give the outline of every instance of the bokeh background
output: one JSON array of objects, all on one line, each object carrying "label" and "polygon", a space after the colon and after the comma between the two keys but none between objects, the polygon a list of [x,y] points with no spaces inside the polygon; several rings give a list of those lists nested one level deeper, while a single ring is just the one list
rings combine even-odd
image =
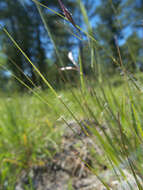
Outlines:
[{"label": "bokeh background", "polygon": [[[88,31],[104,48],[104,50],[98,46],[98,54],[96,47],[93,47],[92,52],[88,49],[91,47],[90,40],[82,31],[80,32],[81,40],[73,35],[79,36],[76,29],[68,22],[49,9],[42,7],[41,8],[48,27],[49,34],[46,30],[34,2],[31,0],[0,0],[0,22],[2,26],[6,27],[9,32],[22,49],[36,66],[46,79],[48,79],[55,88],[62,88],[65,83],[63,80],[59,71],[62,66],[74,66],[68,57],[68,53],[71,51],[76,62],[78,63],[79,53],[82,60],[84,73],[88,75],[92,75],[91,66],[94,62],[98,62],[104,73],[115,74],[118,68],[105,52],[107,52],[118,59],[118,55],[117,46],[119,46],[121,55],[125,66],[132,72],[136,72],[139,70],[143,70],[142,60],[143,54],[143,22],[142,18],[143,4],[143,0],[126,0],[122,1],[118,0],[81,0],[86,9],[90,24],[89,26],[85,18],[81,12],[80,4],[80,0],[73,0],[63,1],[64,4],[72,14],[75,23],[85,31]],[[46,88],[41,78],[37,75],[32,67],[3,31],[0,29],[0,87],[1,91],[22,91],[26,88],[16,80],[12,75],[16,75],[21,80],[30,87],[33,88],[32,83],[28,80],[26,76],[30,78],[35,85],[34,87]],[[40,0],[39,2],[63,15],[61,8],[57,0]],[[77,72],[72,72],[76,75],[77,75]],[[90,32],[89,27],[93,30]],[[58,54],[56,53],[56,49],[58,50]]]}]

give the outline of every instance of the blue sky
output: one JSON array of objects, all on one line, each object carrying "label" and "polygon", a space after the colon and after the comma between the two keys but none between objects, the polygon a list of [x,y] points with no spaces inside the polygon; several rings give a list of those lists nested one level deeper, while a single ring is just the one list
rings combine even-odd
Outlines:
[{"label": "blue sky", "polygon": [[[125,40],[131,33],[131,28],[129,27],[127,27],[123,32],[124,40],[123,38],[120,42],[120,44],[123,44]],[[90,19],[90,22],[92,26],[96,26],[97,25],[95,24],[99,22],[99,17],[98,16],[94,17],[91,21]],[[99,5],[100,5],[101,1],[99,0],[95,0],[95,3],[93,5],[93,9],[97,8],[95,7]],[[21,1],[24,5],[25,2],[28,3],[32,0],[18,0]],[[89,0],[81,0],[85,5],[87,1],[91,1]],[[73,1],[73,2],[78,0],[66,0],[68,1]],[[63,4],[65,1],[65,0],[62,0]],[[83,28],[86,28],[84,26],[83,24]],[[123,1],[125,2],[126,0]],[[47,1],[48,3],[48,0]],[[57,1],[58,3],[58,0]],[[85,6],[86,8],[86,5]]]},{"label": "blue sky", "polygon": [[[127,26],[129,27],[125,27],[127,28],[123,30],[123,39],[119,41],[119,45],[123,45],[128,36],[131,35],[132,31],[133,31],[131,27],[132,26]],[[100,21],[98,16],[96,17],[94,17],[91,21],[90,19],[90,24],[95,27],[98,22]],[[78,47],[77,47],[73,49],[72,50],[72,51],[74,55],[74,56],[77,60],[78,52]],[[93,9],[97,8],[95,7],[99,5],[100,5],[101,0],[100,2],[100,0],[95,0],[95,3],[93,5]],[[138,34],[141,36],[143,36],[143,29],[141,28],[138,29]],[[21,1],[24,5],[24,3],[28,3],[32,0],[18,0]],[[84,1],[86,0],[80,0],[85,3],[89,0]],[[85,25],[83,23],[83,29],[86,29]],[[72,40],[76,40],[74,41],[78,40],[76,38],[72,38]],[[51,58],[50,57],[49,55],[47,51],[47,57]],[[72,25],[71,28],[72,29],[74,30],[74,28]],[[68,26],[70,26],[70,23],[67,23]],[[52,0],[47,0],[47,2],[50,1]],[[63,2],[65,1],[67,0],[63,0]],[[72,0],[69,0],[69,1],[73,1]],[[125,3],[126,0],[124,0]],[[73,0],[74,1],[75,1],[77,0]],[[2,22],[1,24],[3,24]],[[49,12],[50,14],[50,11]],[[76,23],[76,20],[75,21]],[[51,45],[52,47],[52,44]]]},{"label": "blue sky", "polygon": [[[119,39],[119,43],[118,41],[119,45],[123,45],[125,42],[128,36],[131,35],[131,31],[132,31],[130,26],[128,26],[128,28],[127,26],[125,30],[124,28],[122,35],[123,33],[123,37],[120,41]],[[98,16],[94,17],[91,21],[90,19],[90,24],[94,27],[96,26],[96,22],[97,24],[100,20]],[[95,0],[95,3],[93,5],[93,9],[96,9],[96,6],[100,5],[101,1],[99,0]],[[28,3],[32,0],[18,0],[20,1],[24,3],[24,2]],[[74,54],[77,54],[77,48],[74,49],[76,50],[73,49]],[[86,0],[81,0],[85,5],[86,8],[86,2],[89,0],[84,1]],[[86,30],[86,27],[84,23],[82,27],[82,28]],[[67,22],[67,27],[69,24],[69,28],[70,28],[70,24],[68,23]],[[71,30],[72,28],[74,32],[75,31],[73,27],[71,27]],[[77,0],[70,0],[68,1],[73,1],[73,2]],[[66,0],[62,0],[64,4],[65,1]],[[75,41],[78,39],[72,39]],[[71,8],[66,7],[69,9]],[[125,3],[126,0],[124,0]],[[47,1],[48,3],[48,0]],[[58,3],[58,0],[57,1]],[[50,14],[50,11],[49,12]]]},{"label": "blue sky", "polygon": [[[124,43],[127,38],[131,33],[132,32],[131,27],[132,26],[127,26],[129,27],[125,27],[127,28],[123,30],[123,39],[119,41],[120,46],[121,45],[124,44]],[[97,25],[95,24],[99,22],[99,17],[97,17],[99,16],[95,17],[91,20],[90,21],[91,25],[95,27]],[[99,0],[95,0],[95,3],[93,5],[93,9],[96,9],[96,6],[100,5],[101,1]],[[24,5],[24,3],[28,3],[32,0],[18,0],[21,1]],[[86,0],[81,0],[85,5],[88,0],[84,1]],[[142,31],[143,30],[139,29],[139,34],[142,35]],[[83,23],[83,29],[86,29],[85,25]],[[70,23],[67,23],[68,26],[70,26]],[[77,1],[75,0],[68,0],[71,1]],[[61,0],[64,2],[67,0]],[[74,28],[72,27],[70,28],[74,30]],[[126,0],[124,0],[125,3]],[[74,40],[76,40],[75,38]],[[47,1],[48,3],[48,0]],[[57,1],[58,3],[58,0]],[[86,8],[86,5],[85,6]]]}]

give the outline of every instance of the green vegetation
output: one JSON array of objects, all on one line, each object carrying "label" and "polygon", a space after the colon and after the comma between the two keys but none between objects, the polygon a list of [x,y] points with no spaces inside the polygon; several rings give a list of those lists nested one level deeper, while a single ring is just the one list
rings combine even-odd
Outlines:
[{"label": "green vegetation", "polygon": [[[60,152],[63,134],[65,129],[62,125],[67,124],[67,128],[69,127],[68,122],[73,121],[78,124],[85,135],[94,140],[99,146],[103,155],[99,155],[93,147],[89,147],[92,161],[97,164],[90,166],[80,155],[79,158],[92,173],[96,175],[105,187],[110,190],[110,186],[99,176],[101,163],[111,170],[114,170],[117,180],[120,180],[117,172],[121,173],[122,179],[126,178],[122,165],[133,175],[139,190],[143,189],[143,185],[137,177],[143,177],[143,163],[142,159],[143,153],[142,149],[143,129],[142,110],[143,112],[143,89],[142,84],[143,78],[136,65],[136,61],[141,59],[139,49],[141,46],[136,43],[134,48],[132,49],[131,45],[134,41],[140,43],[139,36],[131,34],[133,38],[128,38],[121,48],[117,43],[121,30],[121,19],[118,27],[113,24],[114,20],[119,16],[121,9],[121,4],[110,1],[111,5],[104,16],[101,7],[97,9],[102,21],[107,28],[104,33],[100,32],[103,26],[99,26],[97,31],[101,34],[98,38],[104,40],[104,45],[94,38],[93,31],[88,18],[88,12],[81,0],[77,1],[83,19],[86,25],[87,32],[83,31],[81,27],[77,25],[75,28],[83,32],[87,39],[82,40],[82,33],[77,35],[79,41],[79,50],[78,59],[79,65],[74,67],[78,70],[71,75],[67,72],[63,73],[58,69],[62,66],[67,66],[64,55],[68,53],[66,49],[69,44],[70,49],[73,45],[67,43],[69,39],[69,35],[62,34],[64,41],[58,39],[51,27],[46,21],[46,11],[48,8],[42,1],[38,2],[33,0],[35,7],[37,22],[33,22],[28,15],[22,23],[17,20],[16,28],[10,27],[9,30],[1,26],[4,35],[3,42],[9,52],[5,52],[7,57],[7,61],[0,59],[1,62],[2,74],[8,67],[10,72],[9,76],[4,75],[1,79],[11,82],[10,87],[14,84],[14,88],[10,90],[4,86],[5,82],[0,88],[5,89],[1,93],[0,104],[0,189],[13,190],[17,179],[23,171],[28,171],[35,166],[44,166],[48,163],[52,162],[56,153]],[[45,51],[42,45],[39,28],[45,27],[53,47],[56,58],[50,60],[45,58]],[[16,10],[21,8],[20,16],[15,15],[16,19],[21,19],[26,12],[18,0],[16,5],[7,1],[9,7]],[[99,132],[96,127],[85,123],[87,130],[82,126],[80,121],[86,119],[93,120],[103,133]],[[36,27],[36,42],[34,43],[34,37],[30,31],[31,27]],[[33,46],[34,55],[30,57],[30,45]],[[17,32],[25,31],[27,35],[18,35]],[[56,16],[64,17],[51,9]],[[72,180],[68,184],[70,190],[72,187]],[[106,31],[109,26],[108,37],[105,36]],[[65,44],[66,44],[62,51],[58,50]],[[103,2],[104,7],[107,7],[108,3]],[[24,188],[33,189],[32,185]],[[114,11],[110,15],[111,7]],[[42,63],[46,60],[48,65]],[[104,125],[108,130],[103,130]],[[27,25],[23,28],[23,22]],[[84,59],[88,51],[89,55]],[[39,25],[38,19],[42,21]],[[130,4],[133,1],[126,1]],[[9,65],[9,61],[14,64]],[[87,66],[83,63],[88,62]],[[74,145],[78,148],[79,144]],[[126,47],[129,47],[125,53]],[[37,64],[34,63],[37,58]],[[132,75],[131,71],[134,71]],[[107,49],[109,43],[109,48]]]},{"label": "green vegetation", "polygon": [[[20,175],[20,171],[29,169],[37,165],[44,165],[52,159],[55,153],[60,151],[60,145],[62,138],[64,132],[62,126],[64,124],[63,117],[67,122],[74,119],[70,113],[71,112],[73,113],[75,118],[79,120],[85,118],[89,118],[95,120],[101,126],[106,124],[110,132],[109,134],[99,135],[97,130],[89,127],[88,127],[97,138],[102,150],[104,150],[104,153],[114,166],[118,168],[122,162],[136,152],[135,160],[131,160],[131,165],[135,166],[134,171],[143,175],[142,170],[142,147],[141,149],[143,133],[141,112],[142,114],[143,104],[138,102],[143,102],[142,92],[137,89],[131,81],[126,81],[122,75],[113,79],[108,80],[108,82],[97,85],[88,86],[84,96],[81,91],[76,88],[72,88],[69,90],[58,91],[58,94],[70,110],[70,112],[63,105],[50,91],[44,92],[40,90],[34,90],[41,98],[47,102],[47,105],[39,99],[33,94],[25,94],[20,96],[19,94],[8,97],[2,97],[0,101],[0,113],[1,117],[0,122],[0,129],[1,136],[0,143],[1,183],[2,185],[6,179],[10,185],[15,182],[16,178]],[[101,160],[100,155],[98,159],[98,154],[91,148],[92,159]],[[111,170],[112,166],[108,162],[108,160],[103,160]],[[98,165],[94,165],[97,172],[98,170]],[[139,78],[138,74],[136,77]],[[92,93],[90,90],[91,87]]]}]

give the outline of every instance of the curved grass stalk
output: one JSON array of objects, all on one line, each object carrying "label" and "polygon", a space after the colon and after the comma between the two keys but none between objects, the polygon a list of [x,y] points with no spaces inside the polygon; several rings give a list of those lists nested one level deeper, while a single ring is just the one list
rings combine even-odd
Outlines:
[{"label": "curved grass stalk", "polygon": [[[18,77],[12,73],[11,74],[12,76],[24,86],[28,89],[35,95],[44,103],[48,105],[50,107],[51,107],[52,110],[54,108],[52,107],[51,106],[47,101],[42,98],[41,97],[41,96],[30,87],[25,83]],[[7,70],[7,68],[5,66],[1,65],[0,66],[1,67]],[[30,80],[28,76],[27,78]]]},{"label": "curved grass stalk", "polygon": [[59,16],[68,21],[68,19],[66,18],[61,14],[55,11],[42,3],[38,2],[40,1],[34,0],[30,0],[41,6],[48,9],[49,10]]},{"label": "curved grass stalk", "polygon": [[[85,7],[81,1],[82,0],[77,0],[78,3],[82,13],[84,19],[85,25],[86,23],[88,33],[92,35],[93,31],[89,21],[87,13]],[[91,68],[93,69],[95,69],[93,68],[97,69],[97,64],[95,62],[95,48],[93,44],[93,41],[89,40],[89,46],[91,49]],[[96,65],[96,66],[95,68],[95,65]]]},{"label": "curved grass stalk", "polygon": [[[48,24],[47,24],[44,16],[41,9],[40,5],[36,2],[35,3],[37,8],[43,23],[46,30],[48,34],[53,45],[57,56],[59,60],[61,66],[64,66],[64,64],[62,60],[59,52],[54,39],[53,36],[50,31]],[[70,80],[68,75],[66,72],[66,77],[69,82],[70,82]],[[61,71],[60,73],[62,76],[62,78],[64,78],[62,74]]]},{"label": "curved grass stalk", "polygon": [[3,27],[0,25],[5,34],[6,34],[17,48],[23,55],[32,66],[38,74],[49,88],[56,97],[58,97],[58,95],[54,89],[51,85],[45,78],[34,64],[29,58],[26,54],[20,47],[10,34],[7,30],[7,29]]},{"label": "curved grass stalk", "polygon": [[[115,64],[119,65],[118,61],[112,56],[109,52],[107,53],[108,50],[106,49],[101,45],[99,43],[92,35],[85,31],[80,27],[77,25],[75,26],[81,31],[89,38],[94,42],[95,42],[98,47],[102,48],[105,52],[112,60]],[[32,1],[45,8],[46,8],[57,15],[61,17],[65,20],[69,21],[67,18],[57,12],[45,5],[41,3],[36,0],[32,0]]]},{"label": "curved grass stalk", "polygon": [[47,23],[46,22],[43,14],[42,13],[41,9],[39,5],[36,1],[34,1],[39,13],[45,28],[47,32],[54,47],[56,53],[61,65],[64,66],[64,65],[59,52],[56,46],[56,44],[51,33]]},{"label": "curved grass stalk", "polygon": [[36,88],[36,86],[30,78],[30,77],[27,76],[15,62],[16,61],[13,61],[9,56],[8,58],[12,64],[14,64],[17,69],[22,73],[33,86],[34,87]]},{"label": "curved grass stalk", "polygon": [[64,104],[64,106],[68,112],[69,112],[72,117],[77,123],[81,128],[84,132],[84,129],[82,125],[75,115],[68,106],[67,104],[66,106],[66,104],[61,97],[61,95],[60,97],[50,83],[46,79],[34,64],[29,58],[26,54],[20,47],[10,34],[7,30],[7,29],[3,27],[3,29],[1,25],[0,25],[5,34],[6,34],[17,48],[23,55],[25,57],[35,70],[42,79],[44,82],[49,88],[55,97],[58,98],[58,99],[63,106]]}]

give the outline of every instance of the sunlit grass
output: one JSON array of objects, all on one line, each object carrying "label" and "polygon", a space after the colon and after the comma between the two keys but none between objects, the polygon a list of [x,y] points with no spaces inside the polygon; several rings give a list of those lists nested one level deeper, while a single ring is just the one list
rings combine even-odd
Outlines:
[{"label": "sunlit grass", "polygon": [[[16,169],[15,178],[19,173],[19,169],[29,168],[35,165],[44,165],[47,159],[52,157],[60,148],[61,137],[64,132],[62,129],[63,122],[62,118],[64,118],[67,122],[73,119],[71,115],[53,94],[49,90],[44,92],[40,90],[36,90],[39,95],[48,102],[51,106],[46,105],[39,99],[35,95],[30,93],[19,96],[19,94],[4,98],[4,97],[0,99],[0,111],[1,117],[0,121],[1,137],[0,141],[1,151],[0,157],[1,163],[1,175],[3,176],[1,179],[5,180],[5,172],[11,176],[10,178],[14,180],[10,174],[14,167]],[[126,136],[126,147],[129,155],[137,151],[137,157],[135,161],[139,160],[138,164],[142,164],[141,159],[142,153],[140,149],[142,134],[141,136],[142,128],[138,128],[141,123],[141,115],[136,113],[139,108],[140,112],[143,108],[143,104],[138,104],[138,100],[142,101],[142,94],[132,86],[131,94],[136,92],[136,97],[133,97],[132,103],[134,103],[134,113],[138,114],[134,118],[138,121],[136,130],[138,131],[140,138],[138,138],[135,129],[135,121],[133,121],[133,116],[130,110],[131,110],[130,98],[128,94],[128,90],[125,90],[125,85],[121,77],[117,77],[110,83],[104,83],[104,91],[106,95],[106,101],[101,86],[97,85],[94,86],[91,80],[91,86],[88,83],[88,87],[84,98],[81,89],[73,88],[56,92],[63,99],[66,104],[79,120],[87,118],[93,119],[98,118],[99,125],[106,125],[109,129],[111,133],[107,138],[99,137],[96,130],[92,130],[93,135],[97,137],[98,142],[108,156],[111,156],[115,164],[120,163],[119,160],[126,160],[126,155],[122,154],[121,138],[117,121],[114,117],[120,114],[120,121]],[[101,159],[98,155],[93,151],[91,146],[91,154],[94,160],[95,156],[97,161]],[[92,112],[93,116],[86,106],[85,101]],[[120,85],[114,85],[114,81],[118,81]],[[92,86],[92,92],[91,94],[90,88]],[[99,171],[98,170],[98,166],[94,167]],[[94,97],[93,93],[97,94]],[[51,147],[54,147],[51,152]],[[79,107],[79,101],[81,105]],[[117,160],[114,160],[115,156]]]},{"label": "sunlit grass", "polygon": [[[90,78],[84,76],[82,69],[82,61],[79,55],[80,71],[77,83],[74,88],[69,82],[64,90],[57,91],[45,77],[40,72],[14,39],[4,27],[3,30],[17,48],[23,55],[46,84],[48,88],[48,90],[43,91],[39,89],[34,89],[28,88],[28,93],[20,94],[15,94],[8,97],[2,97],[0,100],[0,159],[0,184],[4,184],[7,179],[9,185],[15,184],[17,176],[19,176],[22,170],[27,170],[35,165],[43,165],[52,158],[56,152],[60,151],[60,145],[64,131],[62,125],[63,127],[64,122],[75,121],[81,128],[85,132],[79,120],[87,119],[94,120],[98,127],[106,126],[108,132],[103,131],[102,136],[95,127],[89,126],[86,127],[91,131],[92,137],[100,147],[106,159],[104,159],[98,155],[92,147],[91,148],[90,153],[93,160],[95,159],[99,165],[91,167],[85,163],[85,164],[99,179],[108,190],[110,188],[99,175],[100,174],[99,167],[101,161],[108,165],[108,169],[117,169],[125,179],[125,176],[121,165],[126,161],[125,167],[131,172],[135,179],[139,189],[142,189],[141,185],[136,176],[138,174],[143,177],[142,166],[142,140],[143,136],[142,119],[143,104],[142,87],[141,83],[142,79],[141,75],[136,75],[137,80],[120,64],[110,55],[108,55],[112,61],[120,67],[120,69],[115,76],[105,75],[101,72],[99,75],[100,80],[94,75]],[[93,62],[94,58],[93,52],[95,48],[101,47],[100,43],[93,38],[92,33],[86,11],[80,0],[78,0],[78,3],[87,26],[88,32],[85,33],[90,40],[89,44],[91,51],[91,69],[99,68],[98,64]],[[45,21],[40,8],[43,5],[34,0],[36,4],[43,22],[53,44],[60,63],[60,55],[57,49],[56,44]],[[14,77],[21,83],[22,83],[15,75]],[[84,161],[81,157],[81,162],[85,162]],[[85,134],[90,137],[89,133]],[[105,53],[109,54],[106,50]]]}]

